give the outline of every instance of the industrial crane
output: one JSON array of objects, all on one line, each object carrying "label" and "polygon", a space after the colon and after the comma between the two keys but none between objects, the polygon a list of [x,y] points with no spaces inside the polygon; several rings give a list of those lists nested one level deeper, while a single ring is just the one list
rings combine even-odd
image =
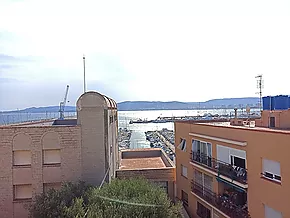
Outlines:
[{"label": "industrial crane", "polygon": [[67,100],[68,93],[69,89],[69,85],[67,85],[66,88],[65,97],[64,95],[64,99],[61,103],[60,101],[59,110],[60,115],[59,113],[59,119],[63,120],[64,118],[64,113],[65,107]]}]

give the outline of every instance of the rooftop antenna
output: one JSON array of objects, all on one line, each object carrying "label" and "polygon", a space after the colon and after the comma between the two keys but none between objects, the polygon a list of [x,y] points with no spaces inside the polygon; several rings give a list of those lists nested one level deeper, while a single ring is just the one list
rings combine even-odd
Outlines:
[{"label": "rooftop antenna", "polygon": [[84,77],[84,94],[86,91],[86,79],[85,76],[86,78],[85,69],[85,55],[83,55],[83,63]]},{"label": "rooftop antenna", "polygon": [[264,82],[262,76],[262,74],[259,74],[261,75],[257,75],[255,78],[257,79],[257,84],[258,92],[255,94],[259,94],[259,99],[260,97],[259,102],[259,108],[261,112],[262,110],[262,90],[264,87]]}]

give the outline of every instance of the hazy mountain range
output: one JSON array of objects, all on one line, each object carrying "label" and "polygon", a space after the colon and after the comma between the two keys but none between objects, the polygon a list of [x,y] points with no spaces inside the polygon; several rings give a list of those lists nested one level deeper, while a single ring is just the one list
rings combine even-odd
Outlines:
[{"label": "hazy mountain range", "polygon": [[[178,110],[201,109],[215,109],[219,108],[223,109],[228,108],[244,108],[248,105],[253,108],[258,106],[259,98],[255,97],[248,97],[244,98],[235,98],[213,99],[208,101],[202,102],[187,102],[171,101],[167,102],[157,101],[127,101],[118,103],[118,110],[122,111],[155,110]],[[50,106],[46,107],[33,107],[15,111],[8,111],[11,112],[27,112],[31,113],[54,112],[58,112],[60,106]],[[65,111],[68,112],[72,112],[76,111],[75,106],[66,106]],[[7,114],[7,111],[3,112]]]}]

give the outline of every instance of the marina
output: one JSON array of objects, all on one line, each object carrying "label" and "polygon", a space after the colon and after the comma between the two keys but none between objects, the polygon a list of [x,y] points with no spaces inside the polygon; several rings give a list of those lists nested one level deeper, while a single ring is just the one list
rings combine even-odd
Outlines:
[{"label": "marina", "polygon": [[[164,128],[160,131],[147,131],[145,132],[146,140],[148,140],[150,143],[150,147],[155,148],[162,148],[171,160],[174,161],[175,152],[174,145],[174,134],[173,130],[169,130]],[[173,143],[173,144],[171,143],[172,141]]]},{"label": "marina", "polygon": [[[233,117],[233,115],[232,113],[223,115],[217,114],[206,113],[202,115],[188,116],[159,116],[155,119],[150,120],[146,119],[143,119],[139,118],[136,120],[131,119],[129,122],[129,124],[148,123],[171,123],[177,121],[199,120],[212,120],[229,119]],[[241,113],[240,115],[239,113],[239,118],[258,118],[261,116],[257,113]]]},{"label": "marina", "polygon": [[127,128],[119,128],[118,135],[118,142],[119,150],[129,149],[130,147],[130,141],[132,133],[132,130],[128,130]]}]

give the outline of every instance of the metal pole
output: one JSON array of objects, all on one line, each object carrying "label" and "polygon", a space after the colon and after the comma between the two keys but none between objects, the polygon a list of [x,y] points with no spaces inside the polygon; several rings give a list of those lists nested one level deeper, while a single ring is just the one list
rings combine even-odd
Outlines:
[{"label": "metal pole", "polygon": [[85,72],[85,57],[83,54],[83,61],[84,75],[84,94],[86,91],[86,80],[85,75],[86,77]]}]

